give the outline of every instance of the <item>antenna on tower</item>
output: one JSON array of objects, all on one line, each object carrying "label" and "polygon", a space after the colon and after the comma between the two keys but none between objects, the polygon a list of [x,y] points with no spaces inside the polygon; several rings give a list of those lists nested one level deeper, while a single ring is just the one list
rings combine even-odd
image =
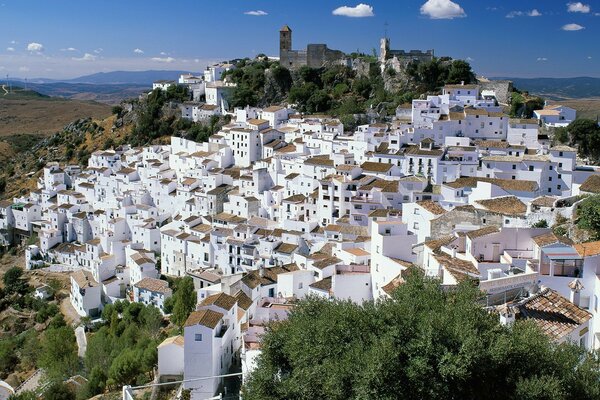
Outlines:
[{"label": "antenna on tower", "polygon": [[389,25],[387,21],[385,21],[384,26],[384,38],[387,38],[388,36],[388,27]]}]

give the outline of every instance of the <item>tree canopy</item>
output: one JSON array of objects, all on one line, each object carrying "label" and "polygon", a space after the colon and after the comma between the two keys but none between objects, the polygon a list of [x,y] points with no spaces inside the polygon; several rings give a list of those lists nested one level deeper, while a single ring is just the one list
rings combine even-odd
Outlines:
[{"label": "tree canopy", "polygon": [[577,210],[577,217],[578,219],[577,224],[579,227],[590,231],[593,239],[600,239],[600,196],[596,195],[595,196],[591,196],[583,200],[580,204]]},{"label": "tree canopy", "polygon": [[581,156],[585,157],[589,157],[594,161],[600,161],[600,127],[597,121],[583,118],[574,121],[569,124],[566,129],[568,133],[570,145],[578,146],[578,151]]},{"label": "tree canopy", "polygon": [[545,336],[532,323],[518,322],[511,327],[501,326],[497,315],[489,313],[476,303],[481,293],[469,283],[461,284],[456,291],[444,291],[436,280],[424,279],[419,272],[411,272],[390,299],[361,306],[345,301],[310,298],[299,302],[287,320],[273,324],[262,338],[262,351],[255,370],[244,387],[244,398],[249,400],[302,399],[516,399],[600,399],[600,370],[598,357],[570,344],[557,345]]}]

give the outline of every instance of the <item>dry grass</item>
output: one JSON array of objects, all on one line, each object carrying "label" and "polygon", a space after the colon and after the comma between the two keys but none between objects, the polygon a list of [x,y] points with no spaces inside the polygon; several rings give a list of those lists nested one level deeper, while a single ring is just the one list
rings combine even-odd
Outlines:
[{"label": "dry grass", "polygon": [[7,96],[0,96],[0,136],[8,136],[16,134],[51,134],[62,129],[65,125],[79,118],[91,117],[95,119],[102,119],[108,117],[111,112],[111,107],[105,104],[93,102],[51,98],[20,98]]},{"label": "dry grass", "polygon": [[600,98],[589,98],[587,99],[572,99],[556,101],[550,102],[553,104],[561,104],[573,108],[577,111],[577,118],[583,118],[596,119],[600,114]]}]

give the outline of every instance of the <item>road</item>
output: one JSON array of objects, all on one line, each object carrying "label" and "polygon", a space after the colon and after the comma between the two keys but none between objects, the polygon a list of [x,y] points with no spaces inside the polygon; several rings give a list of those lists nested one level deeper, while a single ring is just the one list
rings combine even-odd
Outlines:
[{"label": "road", "polygon": [[9,95],[9,91],[6,89],[6,85],[2,85],[2,89],[4,90],[5,93],[4,94],[5,97],[8,93]]},{"label": "road", "polygon": [[83,358],[85,355],[86,350],[87,346],[87,339],[86,337],[84,327],[80,326],[75,329],[75,333],[78,347],[78,356]]}]

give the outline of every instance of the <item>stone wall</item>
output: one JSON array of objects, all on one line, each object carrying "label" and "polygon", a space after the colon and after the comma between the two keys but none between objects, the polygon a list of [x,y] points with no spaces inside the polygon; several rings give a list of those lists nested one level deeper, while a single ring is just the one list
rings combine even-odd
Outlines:
[{"label": "stone wall", "polygon": [[481,86],[481,90],[491,90],[495,91],[498,102],[506,105],[510,104],[511,97],[511,93],[513,90],[513,82],[508,80],[498,80],[490,81],[486,80],[484,81],[480,81],[477,83]]}]

